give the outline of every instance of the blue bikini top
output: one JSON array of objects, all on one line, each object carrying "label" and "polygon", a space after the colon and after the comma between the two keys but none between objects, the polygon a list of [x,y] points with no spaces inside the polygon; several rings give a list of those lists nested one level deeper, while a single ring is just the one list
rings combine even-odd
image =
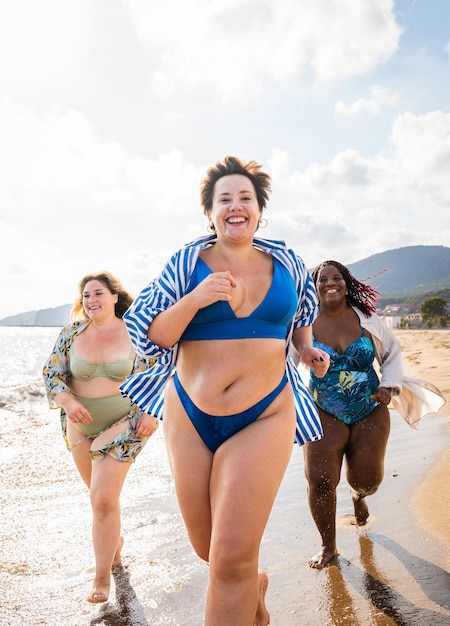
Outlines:
[{"label": "blue bikini top", "polygon": [[108,363],[96,363],[77,357],[71,348],[70,355],[70,369],[72,376],[76,379],[86,381],[96,377],[104,377],[114,381],[121,381],[131,374],[133,369],[134,359],[133,350],[128,358]]},{"label": "blue bikini top", "polygon": [[[228,301],[219,301],[198,310],[181,337],[180,341],[256,338],[269,338],[286,339],[288,325],[297,310],[298,297],[293,278],[285,266],[273,258],[274,271],[271,286],[263,301],[248,317],[237,317]],[[188,285],[187,293],[191,292],[200,282],[213,272],[203,260],[199,257]]]}]

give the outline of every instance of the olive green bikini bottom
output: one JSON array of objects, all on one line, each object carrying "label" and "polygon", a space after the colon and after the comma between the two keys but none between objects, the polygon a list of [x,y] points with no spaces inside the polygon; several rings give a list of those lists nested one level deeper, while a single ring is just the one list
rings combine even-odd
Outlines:
[{"label": "olive green bikini bottom", "polygon": [[75,399],[79,402],[91,413],[93,418],[91,422],[87,424],[79,423],[76,425],[88,436],[97,435],[106,428],[116,422],[121,418],[129,415],[131,408],[130,399],[117,394],[112,396],[93,398],[80,397],[72,394]]},{"label": "olive green bikini bottom", "polygon": [[62,411],[61,419],[62,434],[69,452],[78,444],[89,439],[93,440],[99,435],[120,422],[129,422],[129,426],[123,431],[116,434],[106,443],[96,450],[92,446],[89,452],[93,461],[102,460],[106,454],[120,462],[133,463],[147,442],[148,438],[143,439],[136,437],[135,429],[141,413],[131,409],[130,399],[118,395],[95,398],[87,398],[74,396],[74,398],[82,404],[92,413],[93,419],[89,424],[76,424],[86,435],[70,447],[67,435],[67,415]]}]

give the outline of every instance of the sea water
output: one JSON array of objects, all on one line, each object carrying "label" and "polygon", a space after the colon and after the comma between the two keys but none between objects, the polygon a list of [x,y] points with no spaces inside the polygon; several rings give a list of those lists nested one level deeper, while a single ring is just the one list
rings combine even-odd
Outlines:
[{"label": "sea water", "polygon": [[[202,623],[209,569],[192,551],[178,508],[164,444],[162,425],[130,470],[121,496],[123,533],[125,537],[124,561],[130,581],[126,587],[112,589],[111,601],[99,607],[84,601],[92,586],[93,562],[89,497],[61,437],[57,410],[49,410],[41,374],[42,368],[58,336],[60,328],[28,327],[0,327],[0,454],[2,487],[0,491],[0,549],[2,569],[0,580],[0,625],[84,626],[98,624],[137,626],[197,626]],[[448,624],[448,574],[442,569],[447,557],[442,545],[417,529],[405,492],[409,492],[448,445],[449,437],[442,418],[424,419],[419,431],[410,430],[398,416],[393,416],[383,484],[371,500],[372,521],[362,532],[347,521],[353,509],[344,478],[338,488],[338,535],[342,567],[318,574],[307,571],[306,563],[319,541],[308,509],[301,453],[295,448],[267,527],[261,549],[261,563],[270,575],[268,602],[276,626],[312,626],[319,623],[342,623],[350,618],[352,624],[385,623],[390,612],[412,626]],[[383,602],[374,607],[374,598]]]},{"label": "sea water", "polygon": [[0,327],[0,392],[5,389],[9,390],[18,386],[23,386],[41,379],[43,365],[51,351],[61,328],[47,327]]},{"label": "sea water", "polygon": [[[91,511],[88,492],[75,467],[71,454],[66,449],[61,434],[59,410],[49,409],[41,370],[59,335],[60,327],[0,327],[0,460],[1,474],[0,507],[2,519],[0,526],[0,624],[19,626],[38,624],[49,626],[82,626],[95,623],[132,625],[201,623],[202,606],[195,602],[188,606],[185,598],[195,591],[203,599],[207,569],[191,548],[178,508],[161,426],[149,441],[130,470],[121,495],[122,530],[125,540],[123,553],[127,576],[132,578],[126,587],[120,587],[120,599],[114,584],[109,603],[100,606],[88,604],[85,599],[92,586],[94,563],[91,535]],[[124,613],[132,615],[132,621],[126,621]],[[107,611],[105,621],[99,618]],[[183,622],[191,612],[193,617]]]}]

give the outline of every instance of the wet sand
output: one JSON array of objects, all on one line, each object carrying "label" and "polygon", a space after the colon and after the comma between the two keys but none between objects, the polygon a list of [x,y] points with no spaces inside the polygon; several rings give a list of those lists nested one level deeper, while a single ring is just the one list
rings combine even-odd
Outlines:
[{"label": "wet sand", "polygon": [[[91,519],[88,495],[61,441],[57,411],[48,411],[39,383],[30,395],[28,388],[19,402],[12,396],[0,410],[2,476],[0,542],[0,624],[19,626],[37,625],[78,626],[101,624],[113,626],[141,626],[146,625],[201,626],[208,573],[207,567],[193,554],[179,515],[160,428],[129,473],[122,498],[125,567],[117,573],[109,602],[95,607],[86,602],[93,577],[93,559],[90,532]],[[294,445],[291,461],[277,498],[261,547],[261,565],[270,577],[267,600],[272,626],[368,625],[437,626],[450,623],[450,424],[450,331],[396,331],[413,375],[438,385],[448,400],[440,415],[424,418],[416,431],[392,411],[392,429],[387,451],[385,479],[377,494],[368,499],[371,515],[365,528],[353,526],[351,497],[344,479],[338,489],[338,546],[340,553],[337,563],[319,572],[308,569],[307,560],[319,548],[319,537],[308,511],[301,449]]]}]

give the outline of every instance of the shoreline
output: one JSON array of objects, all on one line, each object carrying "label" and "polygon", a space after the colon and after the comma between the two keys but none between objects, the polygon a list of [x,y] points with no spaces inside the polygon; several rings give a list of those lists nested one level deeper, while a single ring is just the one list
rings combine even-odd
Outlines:
[{"label": "shoreline", "polygon": [[[402,345],[402,352],[405,360],[413,375],[432,383],[438,388],[446,399],[446,404],[439,410],[439,415],[450,416],[450,329],[415,330],[403,329],[392,329],[395,335]],[[421,527],[431,532],[448,547],[450,547],[450,490],[444,486],[450,484],[450,448],[442,453],[433,466],[426,474],[422,482],[415,490],[411,498],[411,503]],[[446,428],[450,431],[450,418]]]},{"label": "shoreline", "polygon": [[[0,622],[14,626],[91,626],[95,624],[107,626],[198,626],[202,625],[209,569],[192,551],[179,511],[163,438],[163,428],[159,428],[131,469],[121,498],[124,544],[123,555],[124,567],[115,577],[108,603],[93,606],[85,600],[92,586],[94,560],[91,539],[91,514],[88,494],[62,441],[58,411],[49,411],[42,389],[36,385],[4,396],[5,406],[0,408],[0,422],[3,486],[0,496],[4,519],[0,529],[1,562],[0,591]],[[320,539],[309,511],[302,450],[296,444],[261,543],[260,566],[270,576],[266,602],[273,626],[365,626],[372,623],[381,626],[443,626],[450,623],[450,509],[447,496],[450,466],[450,331],[396,331],[412,375],[434,384],[444,393],[448,403],[441,410],[441,414],[424,418],[415,431],[392,410],[384,479],[378,491],[368,501],[370,517],[364,528],[353,525],[353,506],[344,474],[337,489],[337,542],[339,555],[335,563],[320,571],[308,569],[308,560],[319,548]]]}]

